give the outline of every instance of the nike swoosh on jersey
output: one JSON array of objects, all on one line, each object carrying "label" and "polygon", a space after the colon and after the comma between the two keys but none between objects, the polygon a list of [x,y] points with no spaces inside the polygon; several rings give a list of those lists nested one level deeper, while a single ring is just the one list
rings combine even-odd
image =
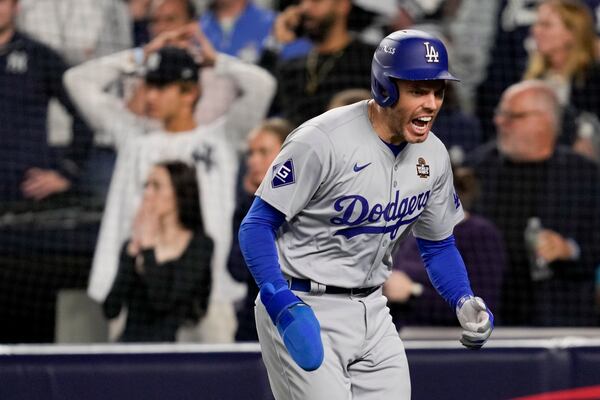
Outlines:
[{"label": "nike swoosh on jersey", "polygon": [[364,165],[360,166],[359,167],[358,163],[355,163],[354,167],[353,168],[354,172],[358,172],[369,166],[372,163],[368,163]]}]

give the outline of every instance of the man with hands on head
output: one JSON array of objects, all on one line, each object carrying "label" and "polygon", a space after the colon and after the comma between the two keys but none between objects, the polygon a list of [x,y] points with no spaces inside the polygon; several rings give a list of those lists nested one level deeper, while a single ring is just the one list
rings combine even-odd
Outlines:
[{"label": "man with hands on head", "polygon": [[[232,57],[216,53],[195,22],[179,29],[163,33],[143,48],[133,49],[84,63],[68,71],[65,78],[66,85],[75,101],[92,125],[113,134],[118,152],[117,163],[112,178],[87,293],[95,300],[103,301],[117,272],[119,250],[130,231],[134,213],[143,193],[143,181],[152,165],[163,160],[178,160],[195,164],[199,180],[203,219],[206,232],[215,245],[211,263],[213,283],[208,313],[203,322],[203,341],[232,341],[235,325],[232,303],[234,297],[241,295],[241,290],[226,271],[225,265],[232,235],[230,222],[233,214],[239,149],[243,146],[245,137],[252,127],[262,120],[275,89],[274,80],[267,72],[256,66],[244,63]],[[214,65],[216,73],[230,77],[237,87],[238,96],[225,115],[209,124],[199,125],[194,117],[194,108],[202,92],[198,84],[200,66],[196,60],[201,60],[202,65]],[[109,84],[125,74],[132,74],[142,70],[146,86],[144,94],[145,115],[141,116],[129,111],[122,100],[104,90]],[[161,127],[157,127],[149,121],[158,121]]]},{"label": "man with hands on head", "polygon": [[410,380],[404,348],[390,317],[381,287],[391,271],[391,255],[396,246],[411,230],[417,238],[421,254],[433,285],[455,311],[463,330],[460,342],[469,349],[478,349],[488,340],[493,328],[493,316],[482,299],[473,295],[464,263],[454,243],[453,228],[465,216],[454,190],[449,157],[443,143],[429,130],[443,102],[446,80],[457,80],[448,71],[448,55],[443,43],[437,38],[420,30],[397,31],[382,40],[373,57],[371,76],[372,99],[334,109],[306,122],[290,134],[257,191],[255,200],[240,229],[240,248],[261,291],[256,306],[257,328],[263,356],[275,399],[316,399],[347,398],[350,392],[353,399],[410,398]]}]

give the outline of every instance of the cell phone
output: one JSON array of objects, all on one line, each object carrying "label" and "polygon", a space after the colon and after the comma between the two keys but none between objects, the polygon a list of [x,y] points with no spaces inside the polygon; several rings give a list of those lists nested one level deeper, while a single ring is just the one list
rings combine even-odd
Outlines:
[{"label": "cell phone", "polygon": [[295,28],[294,27],[293,31],[297,38],[303,37],[307,35],[307,34],[304,23],[305,24],[306,17],[302,14],[300,17],[299,21]]}]

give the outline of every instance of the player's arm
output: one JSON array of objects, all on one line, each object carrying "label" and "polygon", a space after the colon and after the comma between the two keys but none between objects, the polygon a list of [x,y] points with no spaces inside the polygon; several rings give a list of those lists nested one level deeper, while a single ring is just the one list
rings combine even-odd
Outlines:
[{"label": "player's arm", "polygon": [[428,274],[431,282],[440,295],[456,310],[457,317],[463,329],[461,343],[471,349],[479,349],[487,341],[494,327],[494,317],[481,298],[474,296],[470,284],[464,262],[455,244],[455,236],[451,235],[443,240],[435,241],[417,238],[417,243]]},{"label": "player's arm", "polygon": [[247,264],[260,290],[261,301],[265,307],[272,321],[277,327],[290,354],[297,364],[304,369],[309,371],[317,369],[321,364],[324,356],[320,333],[320,326],[311,308],[304,303],[290,291],[280,269],[275,241],[277,229],[285,222],[285,215],[260,198],[256,197],[247,215],[242,222],[239,232],[239,241],[241,250]]}]

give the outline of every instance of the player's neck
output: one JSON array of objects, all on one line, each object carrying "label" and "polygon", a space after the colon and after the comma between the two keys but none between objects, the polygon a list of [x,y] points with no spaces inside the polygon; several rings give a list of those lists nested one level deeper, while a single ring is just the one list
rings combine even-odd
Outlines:
[{"label": "player's neck", "polygon": [[376,132],[380,139],[387,143],[395,145],[399,145],[403,143],[404,139],[395,132],[389,125],[384,115],[384,110],[380,106],[376,104],[374,100],[370,100],[368,103],[368,116],[374,131]]}]

